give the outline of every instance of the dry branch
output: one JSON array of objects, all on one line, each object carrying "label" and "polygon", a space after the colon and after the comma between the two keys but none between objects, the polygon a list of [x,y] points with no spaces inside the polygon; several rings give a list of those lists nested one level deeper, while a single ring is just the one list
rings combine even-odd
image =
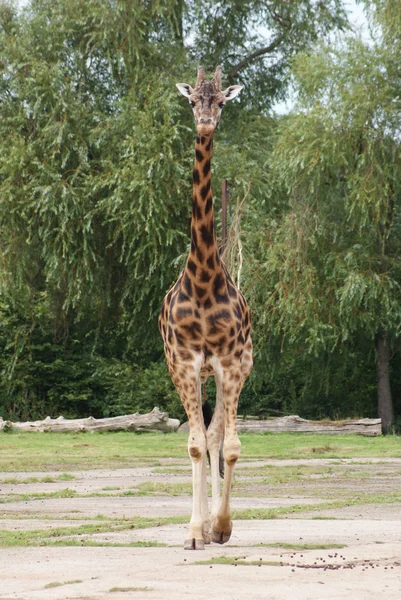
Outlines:
[{"label": "dry branch", "polygon": [[224,249],[222,253],[222,258],[231,276],[235,282],[238,289],[240,289],[242,266],[243,262],[242,245],[240,235],[240,224],[246,201],[250,191],[250,183],[248,183],[248,188],[243,199],[237,202],[234,217],[229,229],[227,236],[227,241]]}]

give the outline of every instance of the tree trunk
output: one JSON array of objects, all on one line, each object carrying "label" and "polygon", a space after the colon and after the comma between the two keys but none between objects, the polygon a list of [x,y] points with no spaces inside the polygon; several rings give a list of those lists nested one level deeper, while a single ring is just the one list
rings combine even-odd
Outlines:
[{"label": "tree trunk", "polygon": [[381,419],[382,425],[382,432],[385,434],[391,432],[394,422],[393,406],[390,383],[389,368],[389,355],[388,338],[385,333],[379,333],[376,338],[376,350],[377,354],[376,359],[377,390],[378,400],[378,415]]}]

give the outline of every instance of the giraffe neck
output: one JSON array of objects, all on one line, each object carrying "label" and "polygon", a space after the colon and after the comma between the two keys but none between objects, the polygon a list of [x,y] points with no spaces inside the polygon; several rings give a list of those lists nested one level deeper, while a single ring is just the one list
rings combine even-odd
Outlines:
[{"label": "giraffe neck", "polygon": [[195,156],[193,176],[192,216],[191,223],[191,248],[186,267],[197,284],[205,288],[212,277],[213,272],[220,269],[220,258],[218,250],[215,228],[213,204],[211,185],[211,160],[213,148],[213,135],[209,137],[203,136],[197,136],[195,147]]}]

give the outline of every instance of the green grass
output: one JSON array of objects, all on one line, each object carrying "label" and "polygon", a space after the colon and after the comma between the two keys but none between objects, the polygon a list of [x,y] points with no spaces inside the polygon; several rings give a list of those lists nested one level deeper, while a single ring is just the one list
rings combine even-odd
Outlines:
[{"label": "green grass", "polygon": [[17,478],[13,477],[7,478],[0,480],[0,484],[14,484],[18,485],[23,484],[49,483],[54,483],[66,481],[71,481],[76,480],[76,476],[68,473],[63,473],[57,476],[32,477],[22,478]]},{"label": "green grass", "polygon": [[[181,483],[155,482],[149,481],[139,484],[136,489],[139,490],[133,494],[138,495],[144,496],[151,495],[162,495],[175,496],[188,495],[192,494],[192,487],[191,478],[189,475],[187,483]],[[127,491],[124,495],[128,495]]]},{"label": "green grass", "polygon": [[178,475],[184,475],[191,474],[192,470],[189,461],[187,465],[181,463],[177,463],[176,465],[165,467],[157,467],[153,469],[153,473],[157,474]]},{"label": "green grass", "polygon": [[274,484],[293,483],[297,481],[302,481],[313,475],[320,475],[325,478],[329,478],[335,473],[342,473],[344,469],[327,466],[307,465],[286,466],[270,465],[266,465],[259,468],[241,468],[241,463],[239,463],[239,467],[235,472],[235,477],[244,476],[257,477],[261,485],[270,484]]},{"label": "green grass", "polygon": [[68,488],[52,492],[10,493],[6,496],[0,497],[0,505],[13,502],[25,502],[39,500],[66,498],[80,498],[127,497],[150,496],[175,496],[190,495],[193,491],[190,477],[187,483],[144,482],[140,484],[133,490],[126,490],[116,487],[106,487],[97,492],[83,493],[79,493],[75,490]]},{"label": "green grass", "polygon": [[71,584],[84,583],[82,582],[84,581],[76,579],[78,580],[71,580],[63,582],[51,582],[43,587],[45,588],[43,589],[51,589],[53,588]]},{"label": "green grass", "polygon": [[[77,538],[54,540],[46,540],[41,541],[40,546],[53,547],[95,547],[118,548],[143,548],[164,547],[168,547],[168,544],[148,540],[144,541],[136,541],[121,543],[106,541],[102,542],[88,538],[81,537],[83,538]],[[39,544],[28,544],[31,546],[36,546]]]},{"label": "green grass", "polygon": [[[142,465],[165,466],[156,459],[163,458],[177,458],[189,460],[187,453],[187,434],[172,433],[168,434],[146,433],[137,434],[129,432],[82,434],[32,433],[8,433],[0,432],[0,471],[5,472],[40,471],[59,471],[144,466]],[[391,436],[383,436],[372,438],[348,434],[326,435],[284,434],[244,434],[240,436],[242,444],[242,459],[263,458],[288,459],[329,458],[370,458],[401,457],[401,445],[399,437]]]},{"label": "green grass", "polygon": [[245,434],[240,436],[242,443],[242,457],[257,458],[298,459],[323,458],[368,458],[401,457],[401,447],[400,438],[396,436],[367,437],[349,434],[299,434],[282,433],[278,434]]},{"label": "green grass", "polygon": [[[392,492],[387,494],[378,494],[374,495],[367,493],[356,496],[346,496],[339,500],[329,501],[316,504],[296,504],[285,507],[279,507],[271,509],[257,508],[259,509],[252,509],[234,510],[232,514],[232,519],[243,520],[263,520],[278,519],[284,516],[301,513],[308,513],[312,511],[319,511],[343,508],[351,506],[371,505],[380,504],[396,504],[401,503],[401,494]],[[319,518],[326,518],[320,515]]]},{"label": "green grass", "polygon": [[288,564],[281,561],[265,560],[246,560],[245,556],[236,557],[234,556],[217,556],[209,559],[197,561],[194,563],[188,563],[186,564],[205,565],[230,565],[253,566],[257,565],[278,566],[283,566]]},{"label": "green grass", "polygon": [[111,520],[84,524],[79,526],[59,527],[51,529],[29,530],[0,530],[0,547],[43,546],[145,546],[165,546],[156,542],[149,542],[137,541],[125,543],[118,543],[98,541],[95,539],[88,539],[82,536],[104,533],[111,533],[144,528],[158,527],[162,525],[187,523],[189,520],[189,516],[179,517],[135,517],[128,519]]},{"label": "green grass", "polygon": [[[169,524],[180,524],[188,522],[190,516],[162,517],[139,517],[116,519],[107,519],[99,514],[98,520],[78,526],[60,527],[49,530],[26,530],[18,531],[0,530],[0,547],[27,546],[160,546],[164,544],[141,541],[122,543],[107,542],[84,537],[102,533],[111,533],[133,529],[149,528]],[[324,515],[320,514],[314,517],[312,513],[352,506],[379,504],[397,504],[401,502],[401,493],[394,493],[373,495],[365,493],[354,497],[345,497],[340,500],[330,501],[318,504],[309,504],[305,505],[295,504],[290,506],[271,509],[246,509],[233,511],[232,516],[234,520],[262,520],[279,519],[291,515],[310,513],[308,517],[325,519]],[[293,549],[318,549],[340,547],[335,545],[293,545],[273,544],[272,547],[287,547]]]},{"label": "green grass", "polygon": [[328,543],[330,544],[310,544],[306,543],[304,544],[282,543],[276,542],[278,543],[265,543],[255,544],[254,547],[265,548],[275,548],[287,550],[292,551],[302,551],[317,550],[321,550],[342,549],[348,546],[344,544]]},{"label": "green grass", "polygon": [[59,498],[73,498],[78,496],[78,493],[76,491],[69,488],[65,488],[65,489],[53,492],[39,492],[23,494],[8,494],[6,497],[0,498],[0,505],[6,503],[19,501],[22,502],[26,502],[32,500],[56,499]]}]

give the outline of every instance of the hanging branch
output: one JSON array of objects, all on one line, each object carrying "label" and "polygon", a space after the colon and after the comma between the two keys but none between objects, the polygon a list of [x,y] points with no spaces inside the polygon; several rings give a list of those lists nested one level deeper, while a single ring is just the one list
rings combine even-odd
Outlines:
[{"label": "hanging branch", "polygon": [[240,223],[244,209],[245,203],[250,191],[251,183],[248,181],[248,188],[243,199],[237,203],[233,220],[227,234],[227,240],[222,254],[222,258],[230,274],[236,282],[238,289],[240,289],[240,284],[242,268],[243,264],[242,245],[240,237]]}]

